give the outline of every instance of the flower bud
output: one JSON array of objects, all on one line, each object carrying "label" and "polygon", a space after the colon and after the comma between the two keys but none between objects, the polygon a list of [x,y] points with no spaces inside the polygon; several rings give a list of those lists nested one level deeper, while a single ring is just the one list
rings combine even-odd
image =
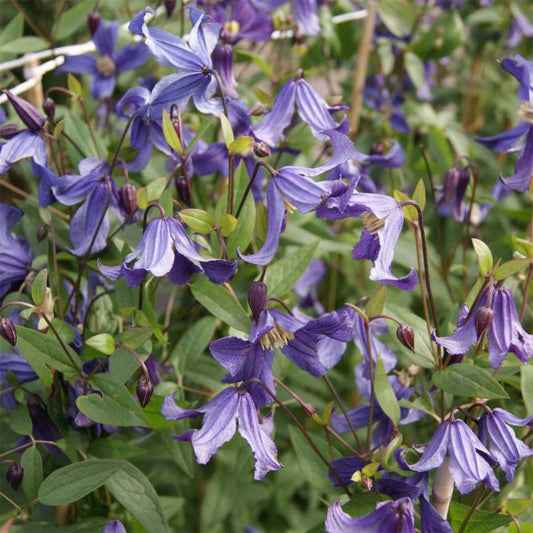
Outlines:
[{"label": "flower bud", "polygon": [[186,205],[189,206],[191,205],[191,199],[188,186],[187,185],[187,179],[183,177],[178,177],[176,180],[176,187],[179,199]]},{"label": "flower bud", "polygon": [[164,0],[164,4],[166,12],[167,18],[170,18],[172,15],[176,5],[176,0]]},{"label": "flower bud", "polygon": [[22,131],[17,124],[6,124],[0,128],[0,138],[4,138],[4,139],[8,140],[10,139]]},{"label": "flower bud", "polygon": [[12,320],[10,318],[0,317],[0,336],[3,338],[13,346],[15,346],[17,341],[17,336],[15,327]]},{"label": "flower bud", "polygon": [[252,311],[253,318],[257,321],[261,311],[265,309],[267,300],[267,288],[266,284],[260,281],[255,281],[250,284],[248,295],[248,301],[250,308]]},{"label": "flower bud", "polygon": [[47,236],[49,231],[49,227],[46,225],[42,225],[44,226],[39,227],[36,232],[36,235],[38,242],[42,242]]},{"label": "flower bud", "polygon": [[46,119],[32,104],[21,98],[6,90],[4,92],[21,120],[27,126],[30,131],[35,132],[39,131],[44,126]]},{"label": "flower bud", "polygon": [[46,97],[42,105],[44,111],[49,120],[53,121],[55,114],[55,102],[52,98],[48,97]]},{"label": "flower bud", "polygon": [[378,155],[380,156],[384,154],[385,150],[385,146],[383,142],[379,141],[378,141],[371,146],[369,153],[371,155]]},{"label": "flower bud", "polygon": [[6,478],[13,490],[17,491],[23,480],[24,472],[23,468],[19,464],[15,463],[8,468],[6,475]]},{"label": "flower bud", "polygon": [[142,408],[144,408],[149,402],[153,393],[153,384],[148,380],[143,380],[138,381],[136,388],[136,394]]},{"label": "flower bud", "polygon": [[492,323],[494,316],[494,311],[490,308],[486,306],[480,308],[476,313],[475,320],[475,326],[478,339],[485,333]]},{"label": "flower bud", "polygon": [[415,352],[415,343],[414,332],[410,325],[403,324],[397,328],[396,333],[398,340],[406,347],[413,352]]},{"label": "flower bud", "polygon": [[136,193],[136,189],[131,183],[126,183],[119,191],[119,199],[121,208],[130,216],[133,216],[136,212],[138,208],[137,198]]},{"label": "flower bud", "polygon": [[99,26],[101,21],[101,17],[99,13],[94,11],[90,13],[89,14],[87,18],[87,24],[91,35],[94,35],[98,29]]},{"label": "flower bud", "polygon": [[254,142],[253,145],[253,152],[256,157],[261,158],[267,157],[271,155],[271,150],[269,146],[264,142],[262,141],[258,141],[260,142]]},{"label": "flower bud", "polygon": [[250,109],[249,114],[251,116],[260,116],[264,114],[264,105],[259,103],[257,104],[256,104]]}]

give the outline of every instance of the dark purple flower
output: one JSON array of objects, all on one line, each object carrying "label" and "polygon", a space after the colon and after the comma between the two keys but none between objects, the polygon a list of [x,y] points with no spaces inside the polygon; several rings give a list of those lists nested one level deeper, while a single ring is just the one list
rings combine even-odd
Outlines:
[{"label": "dark purple flower", "polygon": [[370,272],[370,280],[393,285],[404,290],[411,290],[416,286],[418,278],[414,268],[405,276],[398,278],[392,274],[391,269],[394,254],[394,250],[402,229],[404,220],[403,210],[399,203],[393,198],[385,195],[354,192],[349,191],[342,196],[330,197],[317,212],[319,217],[333,220],[351,217],[358,217],[362,219],[365,225],[359,243],[354,247],[353,254],[354,259],[367,259],[373,261],[373,266]]},{"label": "dark purple flower", "polygon": [[[317,4],[317,0],[291,0],[292,13],[298,25],[298,30],[301,34],[308,35],[317,35],[321,32],[319,21]],[[288,2],[288,0],[251,0],[251,3],[259,10],[265,12],[271,11],[280,7]]]},{"label": "dark purple flower", "polygon": [[0,300],[8,292],[13,284],[25,279],[31,267],[32,261],[32,256],[27,242],[24,238],[15,235],[10,232],[10,228],[19,220],[23,213],[20,209],[6,204],[0,204]]},{"label": "dark purple flower", "polygon": [[98,27],[93,36],[93,40],[97,50],[99,57],[88,54],[73,56],[67,56],[63,65],[57,71],[91,75],[90,88],[92,96],[96,99],[107,98],[112,95],[116,81],[116,75],[124,71],[137,68],[145,63],[149,57],[149,49],[142,43],[137,43],[126,46],[119,51],[115,52],[119,26],[117,21],[108,22],[104,20],[100,20]]},{"label": "dark purple flower", "polygon": [[314,136],[322,141],[328,133],[327,130],[341,129],[342,124],[338,126],[332,117],[328,106],[324,100],[301,75],[286,82],[276,97],[272,109],[253,129],[256,137],[272,146],[277,145],[284,130],[289,126],[294,112],[295,105],[300,118],[309,125]]},{"label": "dark purple flower", "polygon": [[[493,368],[498,369],[508,353],[513,352],[522,361],[526,363],[533,354],[533,335],[526,333],[521,324],[511,291],[505,287],[499,287],[494,290],[490,307],[493,312],[493,319],[487,330],[489,361]],[[487,289],[480,299],[475,309],[470,312],[464,305],[460,311],[456,329],[450,337],[441,337],[433,336],[435,341],[453,355],[465,354],[478,339],[476,327],[476,318],[479,310],[487,305],[488,291],[493,289]]]},{"label": "dark purple flower", "polygon": [[24,470],[21,465],[15,463],[10,465],[6,473],[6,478],[8,482],[14,491],[17,491],[23,480],[24,474]]},{"label": "dark purple flower", "polygon": [[17,405],[14,395],[16,386],[12,385],[8,378],[8,374],[11,373],[19,385],[37,379],[38,377],[30,366],[22,356],[14,353],[0,353],[0,403],[4,409],[14,409]]},{"label": "dark purple flower", "polygon": [[533,416],[525,419],[520,419],[502,408],[495,408],[491,413],[485,412],[481,417],[479,421],[479,437],[482,442],[487,445],[492,455],[496,458],[505,474],[506,478],[509,483],[513,481],[516,468],[520,460],[526,457],[533,456],[533,449],[529,447],[516,437],[515,433],[507,424],[518,426],[533,426]]},{"label": "dark purple flower", "polygon": [[221,100],[212,98],[218,84],[212,71],[213,67],[211,54],[217,42],[220,31],[220,25],[212,22],[202,11],[191,7],[190,14],[192,25],[188,44],[179,37],[165,31],[148,27],[146,21],[153,13],[152,8],[147,8],[135,15],[128,28],[134,33],[145,37],[145,41],[157,61],[163,65],[177,69],[180,72],[165,77],[155,85],[151,94],[151,114],[157,118],[161,116],[163,108],[168,110],[173,103],[178,106],[181,112],[191,97],[198,110],[205,113],[219,114],[222,110]]},{"label": "dark purple flower", "polygon": [[470,174],[468,168],[452,168],[447,171],[444,177],[443,192],[436,198],[436,205],[440,214],[444,207],[452,207],[454,219],[459,222],[463,222],[463,201],[470,179]]},{"label": "dark purple flower", "polygon": [[[213,283],[224,283],[235,273],[237,266],[236,261],[213,259],[206,259],[199,254],[194,243],[188,235],[179,221],[174,218],[164,217],[152,219],[147,226],[141,239],[135,251],[126,256],[123,264],[113,267],[104,266],[98,261],[100,271],[110,279],[115,280],[124,275],[127,283],[131,287],[138,286],[148,272],[158,278],[168,274],[171,280],[178,279],[178,283],[186,283],[192,272],[197,271],[203,271]],[[133,267],[128,266],[135,261]]]},{"label": "dark purple flower", "polygon": [[438,468],[449,455],[449,467],[451,476],[458,490],[463,494],[470,492],[474,489],[477,483],[482,482],[493,490],[499,490],[499,484],[492,467],[498,461],[490,453],[466,424],[460,420],[449,420],[442,423],[437,429],[419,461],[409,467],[416,472],[425,472]]},{"label": "dark purple flower", "polygon": [[352,518],[342,510],[339,499],[329,507],[325,524],[326,533],[415,533],[414,520],[414,509],[412,501],[408,498],[401,498],[395,501],[388,501],[378,503],[374,512],[365,516],[357,518]]},{"label": "dark purple flower", "polygon": [[511,8],[513,14],[505,43],[507,47],[513,48],[519,46],[523,36],[524,37],[533,37],[533,26],[525,16],[518,10],[516,5],[512,5]]},{"label": "dark purple flower", "polygon": [[295,284],[293,290],[300,299],[299,306],[305,308],[312,308],[319,315],[324,314],[324,309],[317,296],[318,285],[325,275],[326,269],[323,262],[317,259],[312,259],[309,265]]},{"label": "dark purple flower", "polygon": [[270,436],[273,429],[272,414],[260,420],[252,396],[244,390],[232,387],[224,390],[203,406],[194,410],[186,410],[176,405],[172,394],[166,397],[161,411],[166,420],[176,420],[188,417],[195,417],[204,413],[203,424],[201,430],[193,429],[175,437],[179,440],[188,441],[192,443],[198,463],[206,464],[222,445],[231,439],[237,429],[243,438],[247,441],[253,452],[255,461],[254,479],[258,480],[262,479],[268,471],[283,468],[277,459],[277,452],[276,447]]}]

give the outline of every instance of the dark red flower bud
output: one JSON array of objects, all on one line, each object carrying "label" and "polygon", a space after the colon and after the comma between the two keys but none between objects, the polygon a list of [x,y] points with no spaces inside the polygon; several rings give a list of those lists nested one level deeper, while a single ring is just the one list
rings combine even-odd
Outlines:
[{"label": "dark red flower bud", "polygon": [[135,214],[138,208],[137,198],[136,193],[136,189],[131,183],[126,183],[119,191],[119,196],[120,204],[122,208],[125,212],[131,216]]},{"label": "dark red flower bud", "polygon": [[403,345],[413,352],[415,351],[415,343],[414,332],[410,325],[403,324],[397,328],[396,333],[397,337],[402,344]]},{"label": "dark red flower bud", "polygon": [[485,333],[492,323],[494,318],[494,311],[490,308],[485,306],[480,308],[476,313],[475,320],[475,326],[478,339]]},{"label": "dark red flower bud", "polygon": [[260,281],[255,281],[250,284],[248,295],[248,301],[250,308],[252,311],[253,318],[257,321],[261,311],[265,309],[267,300],[267,288],[266,284]]},{"label": "dark red flower bud", "polygon": [[136,390],[136,394],[142,408],[144,408],[149,402],[152,396],[153,392],[153,384],[148,380],[141,380],[137,383]]},{"label": "dark red flower bud", "polygon": [[17,342],[17,335],[15,327],[12,320],[10,318],[0,317],[0,336],[3,338],[13,346],[15,346]]},{"label": "dark red flower bud", "polygon": [[165,8],[166,10],[167,18],[169,18],[171,17],[176,5],[176,0],[165,0],[164,3]]},{"label": "dark red flower bud", "polygon": [[378,141],[371,146],[369,153],[371,155],[383,155],[385,151],[385,147],[383,143],[380,141]]},{"label": "dark red flower bud", "polygon": [[176,187],[179,199],[186,205],[189,206],[191,205],[191,200],[188,186],[187,185],[187,179],[183,177],[178,177],[176,180]]},{"label": "dark red flower bud", "polygon": [[10,139],[22,131],[17,124],[6,124],[0,128],[0,138],[4,138],[4,139],[8,140]]},{"label": "dark red flower bud", "polygon": [[13,490],[17,491],[23,480],[24,472],[23,468],[19,464],[15,463],[8,468],[6,474],[6,478]]},{"label": "dark red flower bud", "polygon": [[98,29],[99,26],[101,21],[101,17],[99,13],[94,11],[90,13],[89,14],[87,18],[87,24],[91,35],[94,35]]},{"label": "dark red flower bud", "polygon": [[53,121],[55,114],[55,102],[52,98],[48,97],[46,97],[42,105],[44,111],[49,120]]},{"label": "dark red flower bud", "polygon": [[9,91],[5,90],[4,92],[15,110],[17,114],[30,131],[35,132],[40,130],[46,122],[46,118],[31,104],[25,100],[15,95]]},{"label": "dark red flower bud", "polygon": [[39,227],[36,232],[36,235],[38,242],[42,242],[47,236],[49,231],[49,229],[47,225],[42,225],[44,226]]},{"label": "dark red flower bud", "polygon": [[254,142],[253,147],[253,151],[255,156],[259,158],[262,158],[267,157],[271,155],[271,151],[270,147],[264,142],[260,141],[258,142]]}]

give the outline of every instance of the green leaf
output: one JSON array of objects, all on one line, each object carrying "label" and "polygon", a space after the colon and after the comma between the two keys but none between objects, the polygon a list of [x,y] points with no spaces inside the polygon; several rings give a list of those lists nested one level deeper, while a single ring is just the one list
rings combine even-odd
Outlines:
[{"label": "green leaf", "polygon": [[42,269],[36,276],[33,281],[31,291],[32,299],[35,305],[41,306],[45,300],[46,294],[48,271],[47,269]]},{"label": "green leaf", "polygon": [[153,180],[148,186],[137,189],[137,198],[138,204],[141,209],[146,209],[149,203],[156,201],[158,201],[164,192],[167,184],[167,178],[164,177]]},{"label": "green leaf", "polygon": [[378,5],[378,12],[381,19],[387,28],[397,37],[404,37],[410,34],[415,22],[415,13],[412,4],[406,0],[379,0]]},{"label": "green leaf", "polygon": [[[244,57],[253,61],[269,78],[273,77],[274,72],[271,64],[264,58],[259,55],[252,52],[244,48],[236,47],[234,49],[234,53],[238,56]],[[254,90],[255,93],[255,87]]]},{"label": "green leaf", "polygon": [[87,461],[75,463],[56,470],[45,479],[40,488],[38,493],[39,499],[43,504],[54,506],[75,502],[103,485],[109,477],[119,471],[123,461],[109,460],[91,459]]},{"label": "green leaf", "polygon": [[52,31],[52,35],[57,42],[68,37],[74,33],[86,23],[86,19],[94,4],[94,0],[83,0],[72,7],[63,13],[59,20],[55,23]]},{"label": "green leaf", "polygon": [[195,362],[202,354],[211,340],[215,331],[217,322],[215,317],[207,316],[200,319],[187,329],[181,338],[170,356],[170,360],[179,370],[182,373],[193,366]]},{"label": "green leaf", "polygon": [[511,238],[515,249],[521,254],[529,258],[533,258],[533,243],[532,243],[525,239],[522,239],[516,236],[512,235]]},{"label": "green leaf", "polygon": [[[464,533],[485,533],[506,525],[511,522],[511,517],[493,512],[477,510],[471,516],[464,530]],[[471,510],[470,506],[452,502],[449,509],[448,518],[454,532],[458,531],[461,525]]]},{"label": "green leaf", "polygon": [[407,71],[414,85],[418,89],[423,88],[425,84],[424,67],[422,60],[415,54],[411,52],[407,52],[404,57],[404,64]]},{"label": "green leaf", "polygon": [[96,374],[90,381],[93,388],[102,392],[103,396],[96,393],[84,396],[79,396],[76,401],[77,406],[86,416],[99,423],[123,427],[132,426],[151,427],[138,403],[134,400],[125,386],[109,374]]},{"label": "green leaf", "polygon": [[[44,334],[34,330],[20,326],[16,326],[17,336],[18,337],[17,346],[21,353],[36,373],[46,386],[52,385],[52,374],[47,365],[58,370],[64,374],[68,380],[74,380],[79,378],[79,372],[72,364],[60,345],[56,338],[50,334]],[[71,347],[65,346],[74,362],[81,368],[81,362],[79,356]]]},{"label": "green leaf", "polygon": [[133,327],[125,330],[120,336],[120,342],[125,345],[135,350],[136,350],[143,346],[151,337],[153,333],[153,329],[148,327]]},{"label": "green leaf", "polygon": [[375,392],[377,401],[384,412],[394,423],[396,426],[399,422],[401,417],[400,408],[398,401],[387,376],[383,363],[379,354],[377,356],[375,375]]},{"label": "green leaf", "polygon": [[[414,206],[408,205],[403,207],[403,212],[406,219],[411,222],[418,220],[418,212]],[[394,190],[393,193],[395,200],[399,202],[399,203],[410,200],[408,195],[402,191]]]},{"label": "green leaf", "polygon": [[148,323],[153,329],[155,337],[162,343],[166,345],[167,341],[163,336],[162,330],[147,293],[147,289],[145,285],[144,290],[144,296],[143,300],[142,311],[137,311],[136,314],[137,323],[144,327],[148,324],[144,323],[140,323],[144,318]]},{"label": "green leaf", "polygon": [[505,501],[504,510],[516,516],[521,514],[531,507],[533,503],[530,499],[511,499],[506,502]]},{"label": "green leaf", "polygon": [[245,311],[237,299],[222,285],[217,285],[205,280],[199,279],[190,285],[194,297],[213,315],[234,328],[244,332],[248,333],[250,328],[250,320]]},{"label": "green leaf", "polygon": [[211,215],[204,210],[196,209],[182,209],[179,213],[179,218],[195,232],[202,234],[209,234],[215,225],[215,221]]},{"label": "green leaf", "polygon": [[235,154],[240,154],[249,148],[253,142],[253,138],[248,136],[239,137],[232,142],[228,148],[231,153]]},{"label": "green leaf", "polygon": [[171,149],[179,154],[183,154],[183,147],[173,125],[172,121],[167,111],[163,109],[162,121],[162,125],[163,133],[164,137]]},{"label": "green leaf", "polygon": [[30,446],[23,454],[21,458],[21,465],[24,471],[24,475],[22,485],[24,492],[29,500],[32,500],[36,498],[43,479],[43,469],[42,460],[39,452],[35,446]]},{"label": "green leaf", "polygon": [[104,354],[109,355],[113,354],[115,350],[115,342],[113,336],[107,333],[101,333],[93,336],[86,340],[87,345]]},{"label": "green leaf", "polygon": [[67,82],[68,90],[73,93],[79,98],[82,97],[82,88],[80,83],[78,79],[73,75],[69,73],[67,77]]},{"label": "green leaf", "polygon": [[0,52],[20,54],[28,53],[40,51],[49,48],[49,44],[42,38],[34,36],[24,36],[5,43],[0,46]]},{"label": "green leaf", "polygon": [[523,399],[529,416],[533,415],[533,389],[532,385],[533,381],[533,366],[529,365],[524,365],[520,367],[521,381],[521,390]]},{"label": "green leaf", "polygon": [[106,487],[117,500],[145,526],[150,533],[169,533],[162,507],[156,492],[150,482],[143,473],[130,463],[126,461],[120,461],[120,469],[112,474],[105,483]]},{"label": "green leaf", "polygon": [[296,251],[277,261],[268,267],[264,280],[268,288],[269,295],[281,298],[286,296],[308,266],[313,256],[313,254],[318,244],[318,240],[313,243],[300,248]]},{"label": "green leaf", "polygon": [[229,149],[234,140],[234,136],[233,132],[232,127],[227,117],[221,113],[220,118],[222,133],[226,146]]},{"label": "green leaf", "polygon": [[235,230],[237,226],[238,222],[234,215],[227,213],[220,218],[220,228],[221,234],[225,237],[229,237]]},{"label": "green leaf", "polygon": [[480,239],[472,238],[472,243],[476,254],[478,259],[479,269],[482,276],[486,276],[492,268],[493,264],[493,258],[492,253],[488,246],[482,241]]},{"label": "green leaf", "polygon": [[[413,193],[412,200],[418,203],[422,211],[424,211],[426,203],[426,192],[424,182],[422,179],[420,179]],[[417,215],[418,218],[418,212]]]},{"label": "green leaf", "polygon": [[445,14],[432,24],[429,30],[416,39],[411,48],[413,52],[420,56],[423,59],[439,59],[448,55],[465,41],[465,36],[464,26],[461,17],[457,11],[453,10]]},{"label": "green leaf", "polygon": [[465,363],[460,363],[448,367],[435,373],[432,378],[434,385],[446,392],[448,392],[456,396],[463,396],[471,398],[485,398],[489,399],[510,398],[505,390],[492,376],[490,372],[480,367]]},{"label": "green leaf", "polygon": [[367,303],[365,309],[366,315],[370,318],[382,314],[385,302],[386,294],[386,286],[381,286],[370,298]]},{"label": "green leaf", "polygon": [[494,274],[494,279],[499,281],[507,278],[516,274],[528,266],[529,266],[531,260],[528,258],[521,259],[514,259],[506,262],[500,265],[496,270]]},{"label": "green leaf", "polygon": [[33,424],[29,414],[28,407],[26,404],[21,405],[19,404],[16,408],[10,411],[10,420],[9,425],[12,430],[21,435],[32,435]]}]

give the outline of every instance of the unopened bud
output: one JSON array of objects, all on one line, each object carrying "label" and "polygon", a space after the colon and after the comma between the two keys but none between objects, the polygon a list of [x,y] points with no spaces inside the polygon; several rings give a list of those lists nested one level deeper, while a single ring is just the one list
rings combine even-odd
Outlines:
[{"label": "unopened bud", "polygon": [[101,17],[99,13],[94,11],[90,13],[89,14],[87,18],[87,24],[91,35],[94,35],[98,29],[99,26],[101,21]]},{"label": "unopened bud", "polygon": [[46,97],[42,105],[44,111],[49,120],[53,121],[55,114],[55,102],[52,98],[48,97]]},{"label": "unopened bud", "polygon": [[271,150],[269,146],[264,142],[262,141],[258,141],[260,142],[254,142],[253,145],[253,151],[255,156],[259,158],[262,158],[267,157],[271,155]]},{"label": "unopened bud", "polygon": [[164,2],[167,18],[170,18],[172,15],[176,5],[176,0],[165,0]]},{"label": "unopened bud", "polygon": [[253,318],[257,321],[261,311],[265,309],[267,300],[267,288],[266,284],[260,281],[255,281],[250,284],[248,295],[248,301],[250,308],[252,311]]},{"label": "unopened bud", "polygon": [[23,468],[19,464],[15,463],[8,468],[6,475],[6,479],[11,486],[13,490],[17,491],[23,480],[24,472]]},{"label": "unopened bud", "polygon": [[32,104],[21,98],[6,90],[4,93],[15,110],[15,111],[24,124],[27,126],[30,131],[35,132],[41,130],[47,120]]},{"label": "unopened bud", "polygon": [[475,319],[475,326],[478,339],[485,333],[492,323],[494,316],[494,312],[490,307],[484,306],[479,309],[476,314]]},{"label": "unopened bud", "polygon": [[377,155],[381,156],[385,152],[385,148],[384,144],[380,141],[378,141],[371,146],[369,153],[371,155]]},{"label": "unopened bud", "polygon": [[4,138],[4,139],[8,140],[10,139],[22,131],[17,124],[6,124],[0,128],[0,138]]},{"label": "unopened bud", "polygon": [[149,402],[152,396],[153,392],[153,384],[148,380],[141,380],[137,383],[136,390],[136,394],[142,408],[144,408]]},{"label": "unopened bud", "polygon": [[191,199],[188,185],[187,184],[187,179],[183,177],[178,177],[176,180],[176,187],[179,199],[186,205],[189,206],[191,205]]},{"label": "unopened bud", "polygon": [[15,327],[12,320],[10,318],[0,317],[0,336],[6,340],[7,342],[13,346],[15,346],[17,342],[17,336]]},{"label": "unopened bud", "polygon": [[38,242],[42,242],[47,236],[49,231],[49,229],[47,225],[42,225],[44,226],[39,227],[36,232],[36,235]]},{"label": "unopened bud", "polygon": [[414,332],[410,325],[403,324],[397,328],[396,333],[398,340],[406,347],[413,352],[415,352],[415,343]]},{"label": "unopened bud", "polygon": [[259,104],[256,104],[250,109],[249,114],[252,116],[259,116],[263,115],[264,111],[264,105],[257,103]]},{"label": "unopened bud", "polygon": [[123,210],[130,216],[134,215],[138,208],[136,189],[132,184],[126,183],[119,191],[119,196],[120,204]]},{"label": "unopened bud", "polygon": [[297,31],[294,31],[291,41],[292,41],[291,45],[301,45],[303,42],[303,38],[301,33]]}]

